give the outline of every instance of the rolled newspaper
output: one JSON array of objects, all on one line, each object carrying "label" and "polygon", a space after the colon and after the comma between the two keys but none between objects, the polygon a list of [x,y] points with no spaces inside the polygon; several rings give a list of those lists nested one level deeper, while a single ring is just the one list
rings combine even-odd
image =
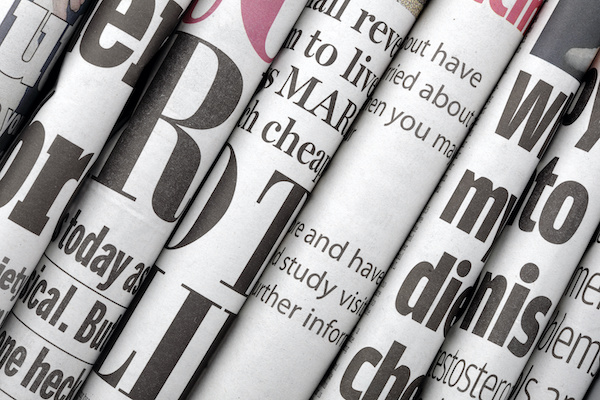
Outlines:
[{"label": "rolled newspaper", "polygon": [[600,322],[597,317],[598,307],[598,278],[600,274],[600,241],[597,233],[575,271],[561,299],[535,347],[532,354],[524,368],[522,384],[512,397],[517,400],[554,398],[582,400],[600,366],[598,358],[600,349]]},{"label": "rolled newspaper", "polygon": [[49,242],[62,212],[106,141],[143,68],[172,31],[184,9],[186,0],[159,0],[152,8],[136,3],[128,8],[120,7],[118,0],[108,0],[98,5],[77,42],[66,56],[55,90],[46,100],[29,125],[20,133],[11,150],[2,160],[0,175],[0,234],[3,238],[0,248],[4,265],[0,295],[0,322],[5,319],[27,277],[39,260]]},{"label": "rolled newspaper", "polygon": [[157,269],[148,276],[151,281],[114,344],[82,390],[82,398],[99,399],[177,399],[191,387],[195,373],[203,368],[209,354],[245,300],[255,280],[336,150],[363,103],[372,92],[416,17],[395,0],[374,3],[367,0],[337,0],[328,2],[303,3],[304,10],[266,76],[263,87],[251,101],[247,112],[242,117],[194,202],[183,218],[172,239],[157,261]]},{"label": "rolled newspaper", "polygon": [[[499,239],[473,290],[471,302],[445,340],[428,372],[421,398],[434,400],[469,399],[473,397],[507,399],[513,391],[520,392],[528,374],[523,369],[554,310],[600,220],[600,186],[596,178],[600,171],[600,146],[595,145],[599,137],[597,103],[599,57],[597,57],[585,77],[582,86],[563,120],[563,124],[540,163],[521,200],[522,205]],[[588,8],[578,9],[587,13]]]},{"label": "rolled newspaper", "polygon": [[[530,2],[522,8],[522,21],[508,20],[500,16],[487,4],[459,1],[430,2],[425,8],[356,124],[348,142],[343,144],[321,182],[282,242],[264,274],[255,285],[238,319],[191,398],[195,399],[247,397],[276,399],[279,392],[289,393],[288,399],[305,399],[310,397],[359,318],[446,168],[523,37],[523,31],[538,9],[539,2]],[[368,395],[377,397],[372,389]]]},{"label": "rolled newspaper", "polygon": [[40,91],[48,79],[50,73],[65,48],[77,25],[82,22],[85,13],[97,0],[79,0],[70,2],[66,0],[40,0],[36,1],[26,0],[7,0],[0,4],[0,156],[4,153],[40,99]]},{"label": "rolled newspaper", "polygon": [[[53,361],[85,372],[79,378],[85,379],[123,314],[163,247],[189,200],[200,184],[239,118],[271,61],[269,54],[275,54],[304,6],[294,1],[256,3],[253,9],[245,8],[240,1],[230,1],[213,8],[197,5],[190,8],[168,45],[168,52],[125,130],[102,165],[94,167],[93,179],[87,179],[64,215],[54,237],[4,325],[3,332],[32,352],[51,345],[64,350],[53,355]],[[31,303],[49,296],[35,293],[36,281],[68,295],[68,302],[61,302],[60,314],[53,313],[51,322],[40,316],[40,306],[32,307]],[[258,23],[259,32],[269,33],[269,40],[255,32]],[[269,18],[252,19],[255,13]],[[272,30],[264,23],[269,21],[273,24]]]},{"label": "rolled newspaper", "polygon": [[[39,110],[31,122],[18,137],[12,150],[3,161],[0,182],[0,234],[3,238],[1,248],[0,320],[4,320],[17,299],[28,311],[28,319],[13,322],[25,325],[21,329],[38,330],[40,326],[47,326],[58,335],[89,334],[89,329],[96,329],[94,323],[87,327],[83,314],[68,320],[63,318],[71,312],[69,306],[80,286],[63,280],[56,286],[48,285],[42,268],[27,282],[27,277],[40,259],[67,204],[107,139],[143,68],[156,52],[176,25],[187,3],[183,1],[164,0],[153,2],[132,2],[125,4],[116,0],[108,0],[99,3],[74,47],[67,54],[54,92]],[[2,368],[0,374],[0,397],[25,399],[74,397],[91,365],[65,363],[65,354],[73,351],[38,339],[30,342],[25,338],[8,334],[9,326],[4,326],[0,334],[12,350],[7,356],[11,366]],[[124,254],[105,244],[106,258],[91,265],[98,272],[116,258],[121,269],[127,260]],[[101,336],[92,341],[84,353],[95,352]],[[93,319],[99,317],[103,310],[94,304],[87,310],[94,310]],[[75,227],[78,232],[71,244],[83,240],[83,229]],[[99,243],[99,232],[93,241],[88,234],[88,243]],[[78,321],[80,326],[69,326],[70,321]],[[76,255],[83,262],[83,252]],[[81,355],[77,350],[71,357]],[[67,224],[75,219],[72,215]]]},{"label": "rolled newspaper", "polygon": [[[462,312],[494,241],[499,234],[559,124],[561,116],[576,91],[593,56],[589,56],[576,68],[563,56],[575,48],[594,48],[600,44],[600,26],[594,18],[582,18],[580,2],[548,0],[540,12],[535,23],[512,60],[481,115],[427,206],[366,312],[315,398],[326,399],[349,397],[351,393],[370,393],[384,386],[390,375],[386,375],[383,361],[374,362],[366,354],[396,357],[413,382],[423,378],[450,328]],[[575,23],[581,28],[569,35],[561,28]],[[589,10],[600,11],[600,4],[585,2]],[[389,387],[384,393],[391,393],[399,388]]]}]

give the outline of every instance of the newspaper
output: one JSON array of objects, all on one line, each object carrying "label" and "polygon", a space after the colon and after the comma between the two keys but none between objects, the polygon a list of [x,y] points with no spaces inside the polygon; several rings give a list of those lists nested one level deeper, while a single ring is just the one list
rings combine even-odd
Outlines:
[{"label": "newspaper", "polygon": [[428,3],[371,99],[365,107],[348,142],[343,144],[321,182],[272,258],[266,271],[253,288],[249,299],[192,398],[277,398],[277,392],[291,393],[289,399],[304,399],[310,397],[359,318],[446,168],[523,37],[523,30],[539,6],[535,1],[524,7],[524,24],[511,22],[497,15],[488,5],[461,1]]},{"label": "newspaper", "polygon": [[[18,137],[13,148],[3,160],[0,184],[0,222],[2,273],[0,289],[0,319],[4,320],[15,301],[20,301],[30,312],[28,320],[13,320],[26,325],[26,329],[38,330],[40,326],[49,325],[59,335],[63,333],[75,335],[86,327],[81,315],[77,317],[81,327],[68,326],[69,305],[79,287],[63,280],[54,287],[48,285],[42,268],[27,282],[28,276],[40,259],[67,204],[104,144],[145,64],[150,60],[176,25],[187,4],[182,1],[164,0],[151,3],[108,1],[100,2],[74,46],[66,56],[55,90]],[[88,345],[86,349],[60,349],[40,340],[29,343],[7,333],[11,328],[7,323],[0,334],[12,350],[5,360],[10,360],[12,368],[4,367],[0,376],[0,398],[47,398],[51,396],[72,398],[82,382],[82,376],[92,365],[78,368],[63,363],[62,351],[74,351],[76,356],[97,351]],[[102,311],[99,304],[90,304],[88,310],[94,311],[92,318],[99,318]],[[82,229],[77,229],[79,241],[83,239]]]},{"label": "newspaper", "polygon": [[154,12],[143,5],[132,5],[128,8],[120,7],[118,1],[105,1],[99,4],[78,41],[66,56],[54,92],[47,98],[30,123],[19,135],[12,148],[2,160],[0,175],[0,234],[4,239],[0,247],[5,266],[4,271],[6,283],[0,287],[0,321],[5,319],[27,277],[40,259],[68,202],[104,144],[145,64],[149,61],[176,24],[186,5],[172,0],[161,0],[153,7]]},{"label": "newspaper", "polygon": [[0,4],[0,156],[4,153],[40,99],[40,91],[46,82],[53,67],[58,60],[78,24],[84,19],[83,15],[97,0],[81,0],[70,2],[66,0],[57,1],[47,0],[16,0],[12,1],[6,0]]},{"label": "newspaper", "polygon": [[[493,243],[517,202],[559,123],[559,118],[576,91],[592,57],[576,69],[562,57],[573,47],[594,48],[600,44],[600,26],[594,18],[586,19],[581,17],[582,2],[592,7],[590,2],[557,1],[548,0],[517,53],[512,60],[481,115],[424,211],[352,336],[315,398],[323,399],[336,398],[349,392],[350,388],[362,393],[371,393],[378,385],[382,388],[390,377],[381,372],[384,368],[382,362],[366,367],[359,374],[356,368],[369,362],[363,355],[368,351],[384,355],[397,354],[399,363],[410,372],[410,382],[422,380],[451,325],[461,313]],[[581,28],[571,36],[566,35],[562,27],[577,22]],[[398,388],[388,386],[384,393],[391,393]]]},{"label": "newspaper", "polygon": [[[563,120],[563,124],[537,168],[536,172],[524,194],[521,207],[498,240],[475,286],[470,304],[448,335],[428,372],[421,398],[436,400],[464,399],[480,396],[507,399],[512,391],[520,392],[528,374],[523,369],[554,310],[600,220],[600,187],[596,178],[600,171],[597,123],[597,98],[598,88],[597,69],[600,64],[600,58],[596,58],[579,91]],[[582,8],[586,15],[591,10]]]},{"label": "newspaper", "polygon": [[598,349],[600,345],[598,334],[600,330],[600,322],[597,317],[598,295],[597,279],[600,274],[600,241],[597,233],[575,271],[561,299],[535,347],[531,357],[524,368],[521,389],[512,396],[517,400],[554,398],[582,400],[600,365]]},{"label": "newspaper", "polygon": [[[80,379],[85,379],[123,314],[165,244],[184,208],[199,185],[238,120],[271,61],[270,53],[282,43],[304,6],[298,2],[265,3],[254,10],[278,22],[269,32],[269,41],[261,44],[253,34],[250,18],[243,19],[240,3],[231,1],[209,11],[196,6],[190,8],[167,46],[168,51],[125,130],[102,165],[95,165],[91,180],[87,179],[63,216],[57,232],[5,323],[3,333],[18,340],[31,353],[50,345],[66,351],[52,354],[53,365],[60,363],[70,370],[82,371]],[[31,307],[32,299],[45,299],[48,295],[35,294],[38,281],[46,287],[58,289],[69,300],[56,305],[62,310],[40,320],[40,307]],[[261,29],[268,28],[261,19]],[[209,12],[211,17],[199,18]]]},{"label": "newspaper", "polygon": [[415,17],[395,0],[374,3],[367,0],[338,0],[303,3],[304,10],[266,76],[264,83],[249,105],[198,194],[169,243],[156,262],[157,269],[150,273],[148,286],[124,328],[82,390],[81,399],[168,399],[179,398],[192,384],[196,370],[202,369],[209,354],[245,300],[254,281],[317,181],[367,98],[373,91]]}]

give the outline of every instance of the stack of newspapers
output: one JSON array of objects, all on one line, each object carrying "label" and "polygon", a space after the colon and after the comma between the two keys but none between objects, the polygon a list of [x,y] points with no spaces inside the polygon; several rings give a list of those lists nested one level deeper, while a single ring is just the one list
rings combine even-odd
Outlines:
[{"label": "stack of newspapers", "polygon": [[600,81],[600,2],[593,0],[2,0],[0,7],[0,400],[231,400],[600,400],[600,384],[592,380],[600,367]]}]

